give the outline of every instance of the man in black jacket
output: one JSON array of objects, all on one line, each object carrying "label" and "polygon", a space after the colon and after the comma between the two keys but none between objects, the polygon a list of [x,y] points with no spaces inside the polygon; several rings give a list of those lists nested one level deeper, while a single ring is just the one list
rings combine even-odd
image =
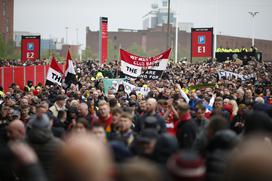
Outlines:
[{"label": "man in black jacket", "polygon": [[[166,126],[164,118],[157,113],[156,111],[157,105],[157,103],[156,99],[152,98],[149,98],[146,102],[146,110],[142,117],[140,119],[135,126],[135,130],[136,132],[140,132],[145,128],[151,128],[146,126],[155,126],[155,127],[158,131],[158,133],[165,133],[166,131]],[[151,117],[155,119],[150,119]]]},{"label": "man in black jacket", "polygon": [[62,141],[54,137],[51,128],[52,123],[50,123],[50,121],[47,115],[45,114],[41,114],[43,115],[36,115],[29,121],[27,134],[28,138],[27,140],[38,156],[39,159],[42,167],[45,172],[45,173],[49,180],[53,180],[55,174],[54,171],[54,166],[56,159],[56,153],[58,149],[62,146]]}]

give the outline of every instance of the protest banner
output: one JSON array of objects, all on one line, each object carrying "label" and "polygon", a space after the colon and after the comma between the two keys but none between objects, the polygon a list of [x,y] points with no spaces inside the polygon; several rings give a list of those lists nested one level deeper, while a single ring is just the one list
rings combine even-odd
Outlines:
[{"label": "protest banner", "polygon": [[141,94],[145,96],[150,92],[150,89],[145,87],[138,87],[127,82],[123,79],[103,79],[104,87],[104,93],[107,94],[109,89],[111,89],[112,88],[114,93],[116,93],[118,90],[119,85],[123,84],[125,89],[125,91],[128,95],[129,94],[133,91],[134,91],[138,94]]},{"label": "protest banner", "polygon": [[218,73],[219,79],[222,79],[223,77],[227,79],[239,79],[243,81],[253,78],[255,78],[255,75],[254,74],[244,75],[239,74],[227,71],[219,71]]},{"label": "protest banner", "polygon": [[130,77],[134,77],[134,78],[138,77],[142,78],[146,80],[158,80],[161,76],[163,72],[166,68],[167,66],[168,60],[171,50],[171,49],[168,50],[156,56],[152,57],[142,57],[135,55],[132,54],[124,50],[120,49],[121,69],[122,72],[126,75]]},{"label": "protest banner", "polygon": [[114,92],[117,92],[118,88],[118,86],[122,83],[124,79],[103,79],[104,89],[104,93],[107,94],[109,89],[110,89],[112,88]]}]

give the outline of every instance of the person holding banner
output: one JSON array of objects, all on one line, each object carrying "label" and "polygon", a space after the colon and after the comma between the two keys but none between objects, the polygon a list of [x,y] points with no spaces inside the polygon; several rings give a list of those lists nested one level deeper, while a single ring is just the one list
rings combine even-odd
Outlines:
[{"label": "person holding banner", "polygon": [[[120,171],[116,165],[123,161],[128,161],[132,158],[148,158],[152,163],[160,166],[159,172],[174,174],[181,180],[186,176],[193,180],[198,176],[199,180],[205,180],[206,175],[218,174],[223,177],[228,153],[239,147],[231,141],[241,137],[242,142],[252,136],[256,132],[263,134],[262,139],[267,143],[271,142],[272,124],[271,118],[272,106],[271,86],[272,74],[272,63],[263,63],[253,62],[247,65],[239,65],[234,62],[222,63],[207,61],[197,64],[191,64],[187,62],[171,63],[167,61],[170,53],[167,51],[152,57],[141,57],[124,51],[120,62],[111,62],[105,66],[100,65],[94,61],[78,62],[76,71],[82,85],[78,87],[72,83],[66,90],[57,85],[36,86],[37,82],[45,82],[45,76],[49,73],[50,81],[61,83],[61,67],[54,66],[41,76],[38,70],[47,70],[36,67],[34,80],[26,76],[25,80],[31,80],[34,87],[29,90],[20,90],[21,82],[17,85],[17,77],[10,74],[18,69],[11,67],[2,68],[2,75],[8,72],[10,76],[5,76],[0,79],[3,87],[0,99],[0,162],[5,158],[12,158],[6,163],[10,166],[16,165],[17,161],[27,160],[27,151],[19,157],[8,157],[3,149],[9,146],[8,142],[13,142],[6,139],[6,132],[15,117],[21,118],[25,125],[35,125],[41,122],[31,119],[44,112],[51,117],[46,120],[46,130],[51,136],[54,131],[50,126],[53,121],[55,125],[60,120],[54,120],[51,114],[58,115],[62,122],[67,122],[68,128],[64,130],[65,136],[60,138],[70,145],[63,151],[59,161],[60,166],[52,171],[51,176],[56,169],[58,175],[65,180],[86,180],[86,176],[97,176],[97,181],[103,180],[115,180],[120,172],[132,179],[130,170],[138,174],[138,168],[125,169]],[[192,150],[201,154],[204,160],[199,164],[189,168],[188,159],[192,161],[191,157],[176,155],[180,149]],[[124,73],[139,75],[132,79],[120,78],[121,60],[125,69]],[[72,134],[78,134],[73,139],[72,144],[67,142]],[[56,156],[47,156],[43,161],[49,160]],[[68,129],[75,125],[77,132]],[[111,161],[102,158],[112,155]],[[219,172],[213,165],[221,165]],[[105,77],[113,75],[114,71],[116,76],[111,79]],[[97,115],[99,120],[92,119],[92,115]],[[143,176],[150,174],[142,169]],[[86,155],[93,156],[90,160],[86,159]],[[101,149],[111,154],[102,154]],[[91,131],[94,135],[85,137]],[[89,174],[89,168],[93,168],[93,172]],[[112,75],[109,71],[107,67],[111,67]],[[17,169],[12,170],[17,176]],[[166,75],[158,76],[158,72]],[[203,36],[199,40],[204,41]],[[260,168],[266,167],[260,164]],[[36,165],[38,160],[34,159]],[[25,169],[29,168],[24,165]]]}]

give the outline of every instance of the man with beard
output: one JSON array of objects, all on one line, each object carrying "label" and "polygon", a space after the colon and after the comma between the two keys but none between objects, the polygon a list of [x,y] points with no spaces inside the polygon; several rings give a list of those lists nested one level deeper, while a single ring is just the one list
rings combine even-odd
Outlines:
[{"label": "man with beard", "polygon": [[112,130],[111,131],[112,121],[112,115],[110,111],[110,107],[108,103],[104,100],[99,102],[99,116],[98,123],[100,123],[105,129],[108,137]]},{"label": "man with beard", "polygon": [[157,102],[156,99],[152,98],[149,98],[146,102],[146,109],[145,113],[141,116],[141,118],[138,123],[139,124],[135,125],[135,130],[136,132],[140,132],[144,127],[145,129],[147,124],[152,125],[157,128],[159,134],[160,133],[165,133],[166,131],[166,126],[164,118],[159,115],[156,111],[157,106]]}]

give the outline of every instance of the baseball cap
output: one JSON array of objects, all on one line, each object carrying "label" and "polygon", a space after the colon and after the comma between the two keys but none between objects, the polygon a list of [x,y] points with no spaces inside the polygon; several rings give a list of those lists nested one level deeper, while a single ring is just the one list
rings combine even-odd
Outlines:
[{"label": "baseball cap", "polygon": [[42,116],[41,117],[37,117],[36,115],[31,119],[29,120],[28,125],[29,128],[34,128],[45,129],[50,127],[50,122],[49,118],[47,114],[42,114]]},{"label": "baseball cap", "polygon": [[150,142],[151,140],[156,139],[158,138],[158,134],[157,130],[153,129],[144,129],[140,134],[137,139],[139,142]]}]

